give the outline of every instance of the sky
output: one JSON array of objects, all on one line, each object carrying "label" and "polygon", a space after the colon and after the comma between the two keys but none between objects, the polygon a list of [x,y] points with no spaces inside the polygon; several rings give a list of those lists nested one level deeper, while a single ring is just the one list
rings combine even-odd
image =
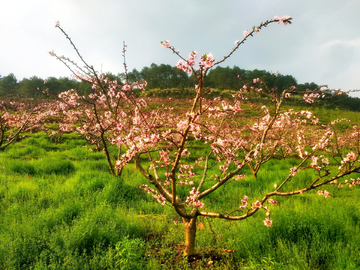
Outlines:
[{"label": "sky", "polygon": [[[180,50],[185,59],[193,49],[200,54],[212,53],[216,61],[228,54],[235,45],[235,40],[243,40],[243,30],[249,30],[266,20],[279,16],[290,15],[293,19],[291,25],[271,24],[249,39],[222,65],[231,67],[235,65],[243,69],[251,70],[256,69],[294,76],[298,83],[314,82],[320,85],[326,84],[332,89],[340,88],[345,91],[360,88],[360,0],[225,0],[77,0],[13,0],[2,1],[0,21],[0,75],[4,76],[13,73],[18,80],[35,76],[45,79],[49,77],[70,77],[71,73],[63,64],[49,55],[49,51],[69,57],[76,62],[80,62],[69,42],[55,25],[56,21],[60,21],[60,26],[68,33],[85,60],[97,70],[116,74],[124,72],[122,53],[123,40],[127,45],[126,61],[129,70],[135,69],[139,70],[154,63],[175,66],[179,59],[171,51],[160,46],[160,41],[169,40],[171,45]],[[360,97],[360,92],[351,95]]]}]

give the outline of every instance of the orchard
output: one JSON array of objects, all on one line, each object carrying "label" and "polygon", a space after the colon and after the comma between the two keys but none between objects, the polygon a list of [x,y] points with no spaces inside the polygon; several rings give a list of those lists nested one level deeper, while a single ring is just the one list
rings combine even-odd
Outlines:
[{"label": "orchard", "polygon": [[[55,27],[64,34],[79,57],[81,66],[70,59],[52,52],[50,54],[65,64],[75,78],[91,85],[92,93],[82,94],[76,89],[71,89],[41,103],[34,104],[27,100],[4,100],[1,104],[1,149],[8,147],[29,130],[46,132],[58,142],[64,134],[76,133],[86,140],[88,149],[103,155],[106,160],[108,173],[122,180],[124,170],[130,166],[142,175],[143,183],[138,187],[158,202],[158,207],[170,207],[177,217],[170,226],[181,226],[183,231],[182,252],[189,260],[197,254],[196,232],[202,230],[205,222],[211,223],[215,218],[224,222],[244,222],[254,216],[261,216],[262,224],[270,230],[281,214],[282,205],[278,201],[286,197],[303,196],[307,193],[318,194],[325,202],[337,195],[329,191],[346,186],[358,190],[360,163],[360,129],[357,122],[343,118],[324,123],[309,110],[284,106],[287,100],[300,97],[304,103],[313,103],[315,99],[320,101],[342,93],[323,86],[311,91],[299,91],[294,87],[289,87],[280,93],[277,89],[258,78],[246,83],[239,77],[243,87],[230,98],[209,98],[210,89],[204,86],[209,70],[224,62],[230,57],[236,57],[235,51],[250,38],[254,38],[272,24],[291,25],[292,18],[288,16],[275,17],[243,32],[242,40],[237,40],[228,54],[219,60],[209,52],[200,55],[194,50],[186,58],[167,39],[159,44],[180,58],[175,67],[195,76],[197,82],[194,86],[195,98],[182,102],[182,106],[175,106],[176,101],[169,98],[160,102],[146,96],[146,81],[130,83],[127,77],[121,83],[110,79],[98,72],[84,60],[78,49],[58,22]],[[258,174],[263,170],[271,170],[268,164],[287,164],[286,173],[265,182]],[[245,178],[262,187],[257,196],[252,196],[241,189],[241,183]],[[250,92],[270,101],[265,104],[252,103],[247,99]],[[125,74],[127,74],[127,65],[125,57],[127,47],[124,43],[123,52]],[[216,204],[219,193],[226,198],[226,202]],[[234,190],[238,190],[235,196],[225,197]],[[214,230],[210,224],[209,240]],[[134,95],[134,91],[145,93]],[[278,213],[273,216],[274,208]],[[222,233],[216,233],[220,239]]]}]

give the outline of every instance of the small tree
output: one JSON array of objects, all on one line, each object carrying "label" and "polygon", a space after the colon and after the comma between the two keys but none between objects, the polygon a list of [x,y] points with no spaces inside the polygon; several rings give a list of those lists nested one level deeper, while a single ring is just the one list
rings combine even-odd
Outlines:
[{"label": "small tree", "polygon": [[0,101],[0,150],[3,150],[10,145],[25,136],[24,133],[35,130],[42,130],[47,119],[56,113],[52,108],[52,106],[49,102],[42,100],[35,101],[31,98],[14,97],[13,95],[8,95]]},{"label": "small tree", "polygon": [[123,52],[126,80],[124,85],[120,84],[117,80],[111,80],[103,75],[98,73],[93,67],[87,64],[70,38],[61,27],[59,23],[55,25],[66,37],[70,42],[73,48],[77,53],[84,67],[81,67],[73,61],[63,56],[58,56],[53,51],[49,54],[55,57],[68,67],[75,78],[89,84],[92,88],[92,92],[82,95],[79,90],[73,89],[59,94],[59,100],[58,108],[62,121],[59,125],[60,130],[64,132],[69,132],[74,131],[84,136],[88,143],[95,146],[95,150],[104,151],[110,171],[114,175],[120,175],[123,167],[115,163],[120,158],[122,151],[121,142],[128,134],[130,122],[128,122],[130,118],[137,114],[138,108],[142,106],[142,101],[136,101],[132,91],[135,89],[143,89],[146,84],[145,80],[128,84],[127,69],[125,59],[126,46],[124,42]]}]

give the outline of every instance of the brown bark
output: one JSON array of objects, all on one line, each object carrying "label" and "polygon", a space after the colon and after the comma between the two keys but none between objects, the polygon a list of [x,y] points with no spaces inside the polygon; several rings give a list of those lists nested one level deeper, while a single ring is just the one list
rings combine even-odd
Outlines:
[{"label": "brown bark", "polygon": [[257,180],[257,171],[252,171],[253,176],[255,181]]},{"label": "brown bark", "polygon": [[184,224],[185,234],[185,244],[184,255],[190,256],[188,255],[194,255],[195,246],[196,230],[196,222],[197,218],[196,216],[192,218],[182,218]]}]

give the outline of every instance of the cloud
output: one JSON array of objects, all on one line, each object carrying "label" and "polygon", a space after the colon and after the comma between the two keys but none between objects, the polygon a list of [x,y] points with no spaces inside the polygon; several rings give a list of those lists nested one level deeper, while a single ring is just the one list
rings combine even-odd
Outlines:
[{"label": "cloud", "polygon": [[12,72],[20,79],[36,75],[43,78],[50,76],[69,76],[70,72],[60,63],[48,56],[47,52],[52,50],[70,57],[77,62],[79,61],[68,41],[54,26],[57,19],[71,37],[85,59],[97,69],[114,73],[123,72],[121,52],[123,40],[129,45],[127,55],[129,70],[135,68],[139,70],[154,63],[175,65],[179,58],[159,46],[159,42],[166,39],[183,52],[184,57],[194,49],[201,53],[212,53],[218,61],[233,48],[235,40],[242,38],[244,30],[249,30],[262,21],[276,16],[292,15],[294,19],[292,26],[271,25],[249,40],[227,61],[222,65],[227,66],[236,65],[245,69],[264,69],[292,75],[301,83],[313,81],[320,84],[327,83],[335,88],[343,87],[360,88],[358,81],[360,30],[358,26],[358,14],[360,14],[360,2],[348,0],[309,1],[263,0],[254,1],[236,0],[218,1],[196,0],[171,1],[157,0],[150,1],[138,0],[99,0],[36,0],[32,1],[15,0],[4,2],[1,10],[5,10],[0,18],[0,30],[3,42],[0,43],[0,75],[6,75]]}]

